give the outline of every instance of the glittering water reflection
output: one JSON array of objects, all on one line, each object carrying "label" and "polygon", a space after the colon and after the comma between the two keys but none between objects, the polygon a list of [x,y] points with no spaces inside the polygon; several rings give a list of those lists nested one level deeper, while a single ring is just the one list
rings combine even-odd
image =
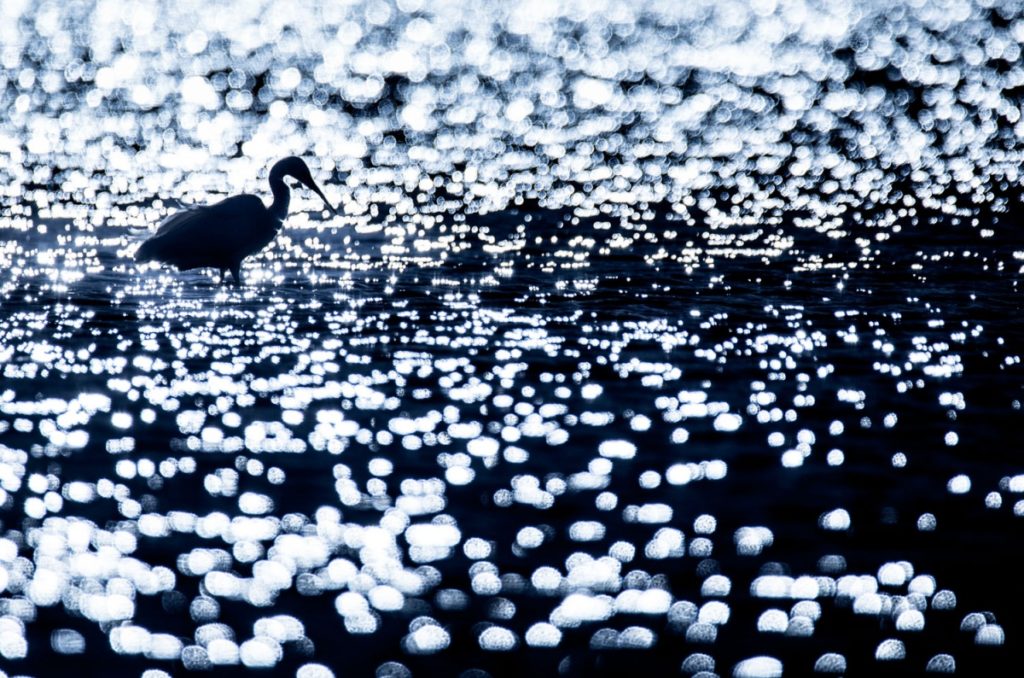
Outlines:
[{"label": "glittering water reflection", "polygon": [[[889,3],[531,3],[506,7],[404,0],[339,6],[137,2],[127,20],[109,3],[5,3],[0,76],[0,177],[0,656],[19,672],[72,671],[83,658],[152,677],[231,666],[315,677],[349,674],[621,674],[624,669],[743,676],[986,671],[1000,664],[1024,623],[1013,597],[1024,475],[1006,449],[1020,422],[1020,248],[1016,224],[1021,20],[1012,10],[955,3],[891,8]],[[303,196],[279,239],[248,264],[249,288],[223,290],[210,274],[136,267],[131,256],[147,229],[177,207],[259,188],[267,162],[292,152],[308,157],[343,216],[323,223]]]}]

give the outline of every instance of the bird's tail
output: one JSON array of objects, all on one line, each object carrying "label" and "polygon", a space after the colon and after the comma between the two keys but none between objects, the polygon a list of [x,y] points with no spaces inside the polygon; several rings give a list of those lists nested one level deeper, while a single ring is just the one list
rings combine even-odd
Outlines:
[{"label": "bird's tail", "polygon": [[138,249],[135,254],[135,261],[142,263],[152,261],[156,259],[156,254],[157,246],[154,240],[151,239],[144,242]]}]

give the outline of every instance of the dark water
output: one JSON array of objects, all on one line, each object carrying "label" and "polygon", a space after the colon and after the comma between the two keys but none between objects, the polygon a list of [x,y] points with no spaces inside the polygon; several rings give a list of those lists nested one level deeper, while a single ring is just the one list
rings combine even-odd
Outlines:
[{"label": "dark water", "polygon": [[[1005,7],[774,2],[616,5],[430,6],[409,0],[339,7],[136,3],[4,4],[0,108],[0,370],[0,670],[10,675],[177,675],[207,670],[274,675],[664,675],[916,675],[927,671],[1009,676],[1020,664],[1024,499],[1020,281],[1024,261],[1018,169],[1021,18]],[[300,190],[284,233],[246,266],[248,287],[224,287],[215,272],[136,266],[131,255],[152,226],[179,207],[264,188],[269,162],[291,153],[303,155],[342,216],[329,217]]]}]

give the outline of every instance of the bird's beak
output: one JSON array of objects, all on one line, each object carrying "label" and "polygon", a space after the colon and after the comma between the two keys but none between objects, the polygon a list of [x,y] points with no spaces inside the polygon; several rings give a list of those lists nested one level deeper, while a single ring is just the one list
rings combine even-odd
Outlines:
[{"label": "bird's beak", "polygon": [[323,201],[331,212],[336,215],[338,214],[336,207],[332,206],[324,194],[311,177],[307,180],[301,178],[300,181],[317,194]]}]

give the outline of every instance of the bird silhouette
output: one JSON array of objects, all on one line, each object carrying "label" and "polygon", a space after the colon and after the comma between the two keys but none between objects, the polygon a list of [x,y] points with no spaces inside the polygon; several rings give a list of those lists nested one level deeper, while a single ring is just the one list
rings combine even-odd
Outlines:
[{"label": "bird silhouette", "polygon": [[271,168],[269,178],[273,201],[268,208],[258,196],[247,194],[234,196],[212,205],[197,207],[175,213],[166,219],[154,234],[139,247],[134,258],[140,262],[156,261],[173,265],[180,270],[213,267],[221,270],[223,281],[227,279],[226,271],[230,271],[236,285],[242,285],[241,264],[245,258],[260,251],[274,239],[288,214],[290,191],[283,178],[291,176],[316,193],[333,213],[337,213],[313,179],[309,168],[301,158],[291,156],[276,162]]}]

